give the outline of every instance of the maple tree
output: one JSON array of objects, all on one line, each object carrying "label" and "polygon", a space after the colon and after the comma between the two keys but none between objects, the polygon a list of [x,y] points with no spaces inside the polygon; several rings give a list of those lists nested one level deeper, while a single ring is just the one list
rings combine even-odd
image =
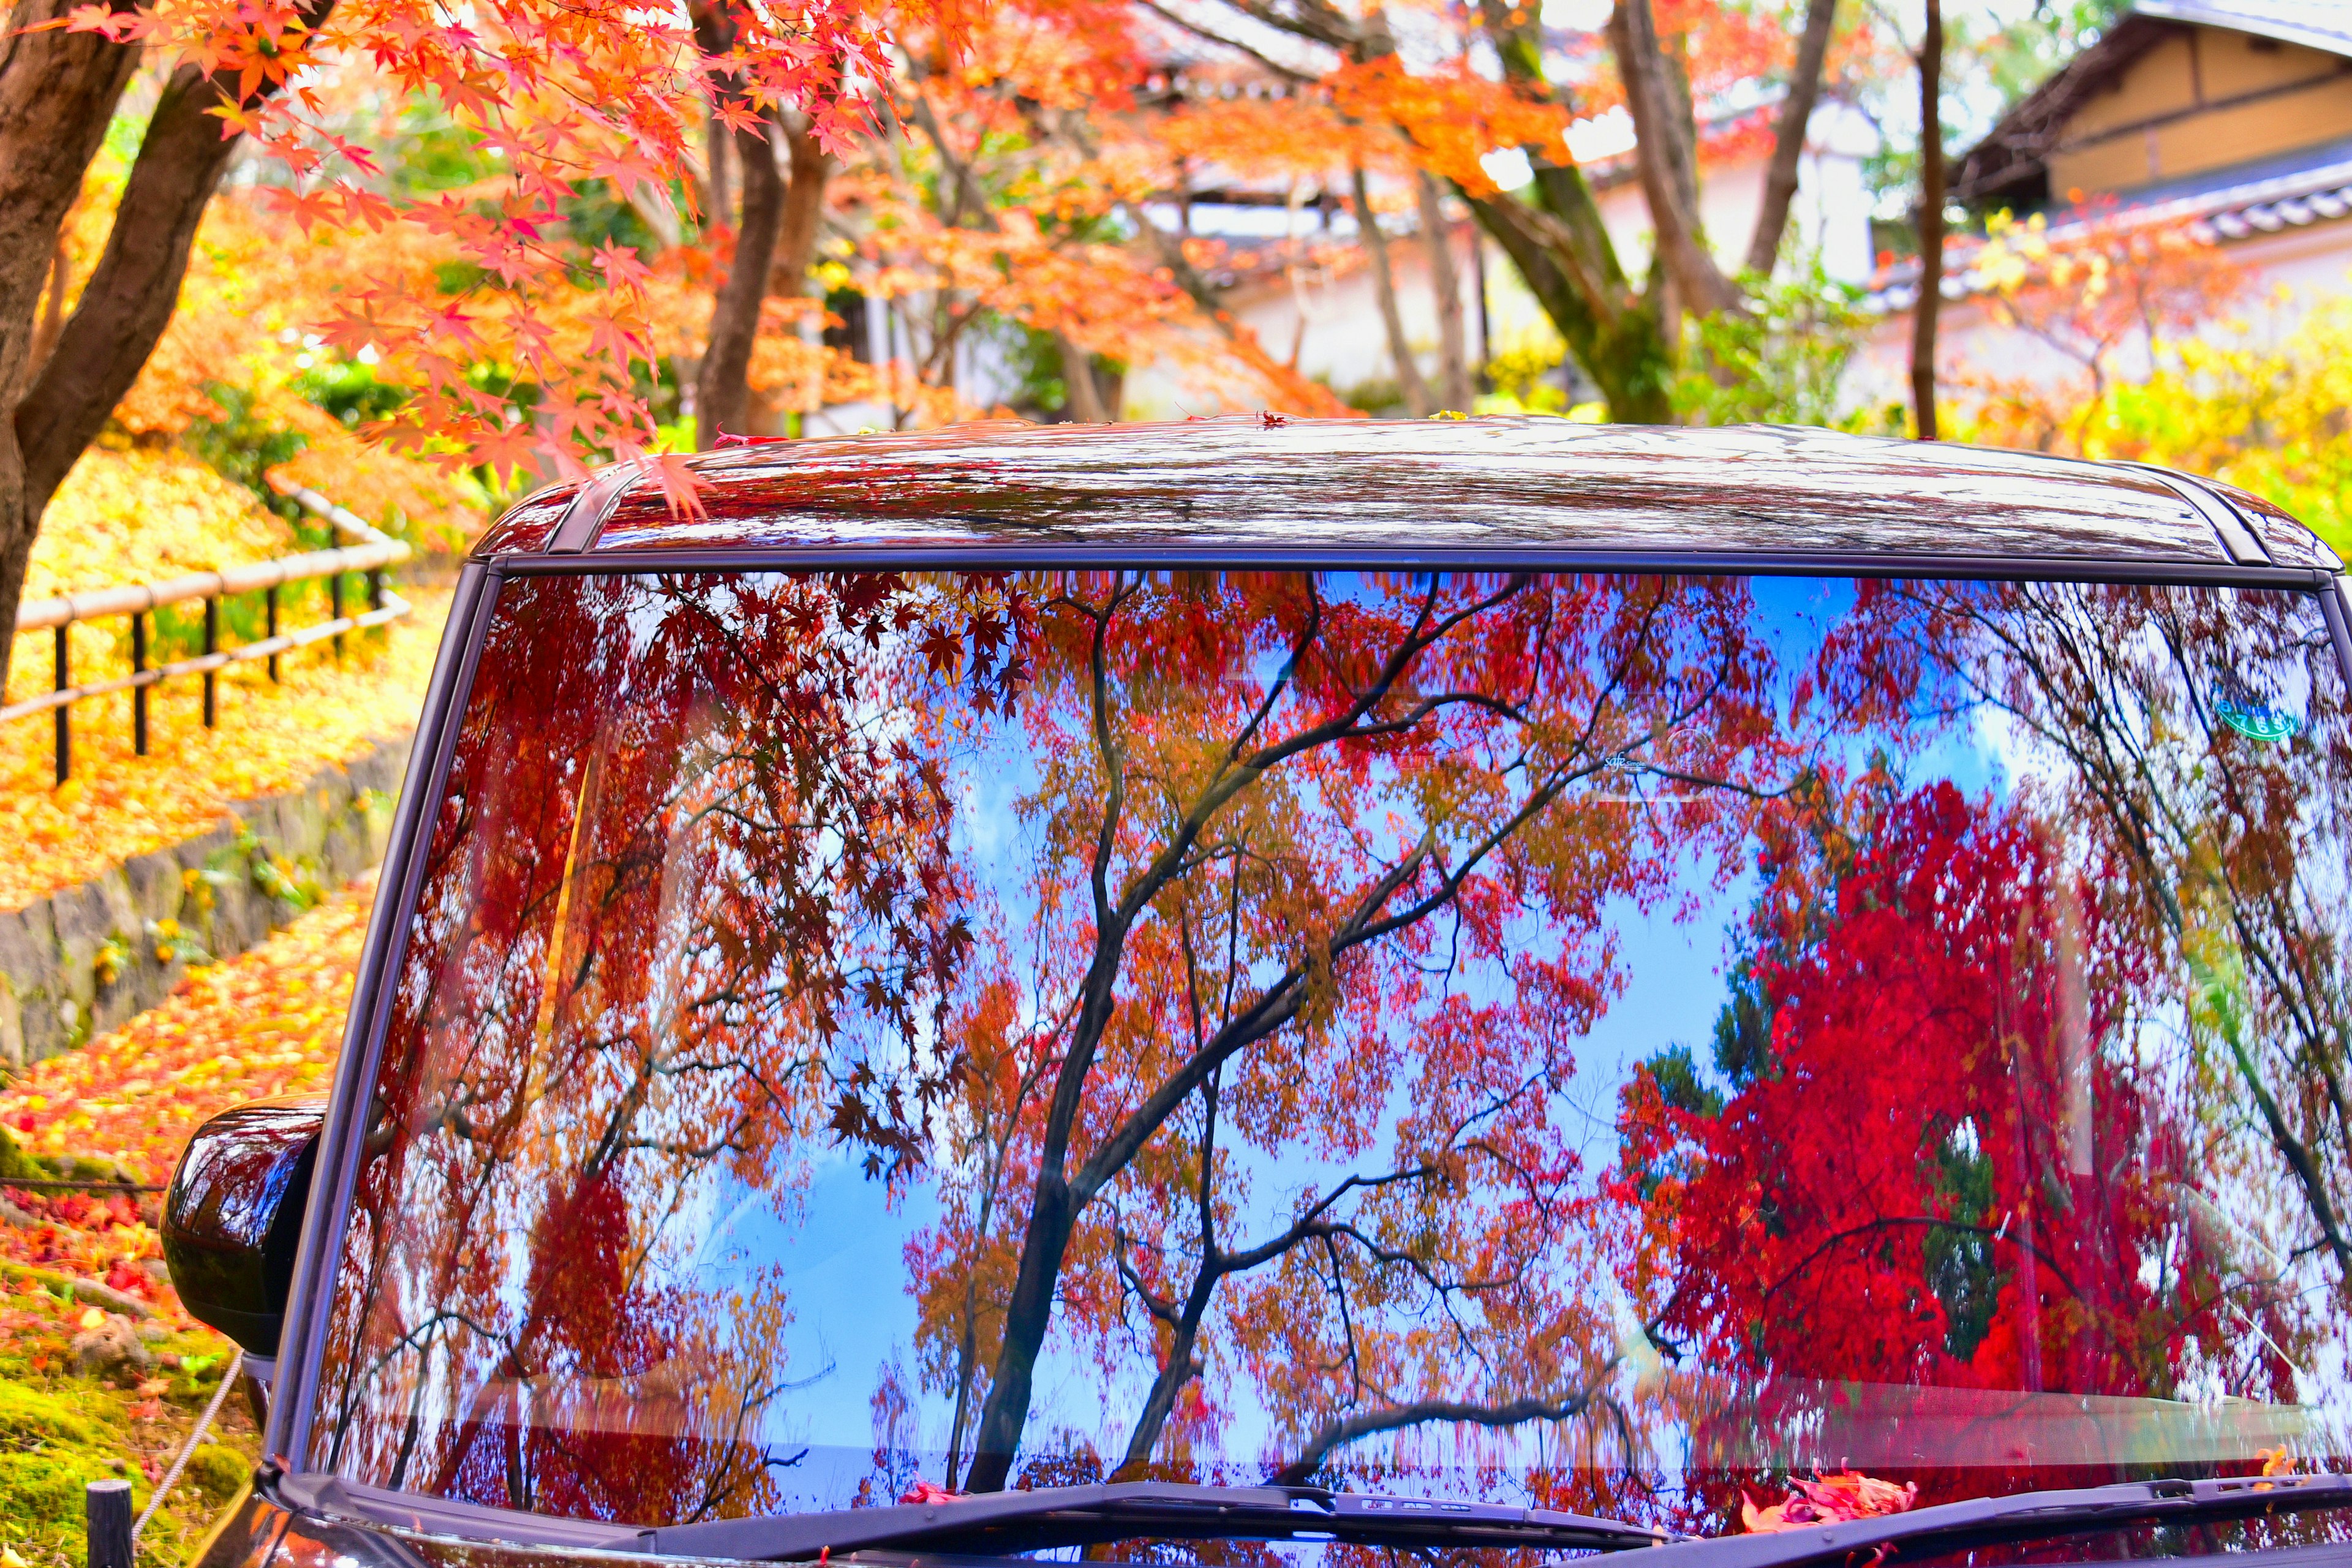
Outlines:
[{"label": "maple tree", "polygon": [[[1960,594],[1880,595],[1857,634],[1851,689],[1902,689],[1922,671],[1906,658],[1887,658],[1876,634],[1895,628],[1953,650],[1947,688],[2006,716],[2069,765],[2067,790],[2053,806],[2084,823],[2095,855],[2124,870],[2138,950],[2175,956],[2190,978],[2196,1036],[2245,1090],[2342,1293],[2352,1292],[2352,1233],[2339,1150],[2352,1151],[2352,1124],[2346,1118],[2340,897],[2305,870],[2293,846],[2343,830],[2352,743],[2340,706],[2330,701],[2332,646],[2296,602],[2255,595],[2237,603],[2205,595],[2017,587],[2003,595],[1997,616]],[[2267,745],[2218,721],[2228,704],[2286,702],[2298,711],[2293,745]],[[2210,683],[2201,747],[2177,697],[2161,696],[2185,647],[2204,650],[2189,678]],[[2149,634],[2146,641],[2094,634],[2099,610]]]},{"label": "maple tree", "polygon": [[[1276,1260],[1291,1290],[1324,1277],[1301,1256],[1349,1254],[1332,1285],[1362,1315],[1386,1294],[1402,1318],[1469,1288],[1499,1340],[1573,1358],[1581,1302],[1553,1247],[1575,1248],[1559,1126],[1547,1116],[1565,1041],[1598,1002],[1596,902],[1658,871],[1576,801],[1605,781],[1643,778],[1693,797],[1682,831],[1704,837],[1713,779],[1727,784],[1755,766],[1743,703],[1761,678],[1731,584],[1587,588],[1535,577],[1397,583],[1368,600],[1328,602],[1310,578],[1224,579],[1222,593],[1124,578],[1076,583],[1043,605],[1030,721],[1047,762],[1038,795],[1024,809],[1055,845],[1030,874],[1047,969],[1024,1100],[1024,1181],[998,1195],[1000,1247],[1011,1264],[965,1480],[982,1490],[1004,1485],[1025,1421],[1035,1365],[1057,1296],[1120,1300],[1115,1270],[1167,1336],[1163,1376],[1128,1450],[1138,1462],[1190,1373],[1204,1297],[1224,1279]],[[1523,1422],[1577,1401],[1550,1356],[1522,1365],[1523,1386],[1489,1405],[1419,1395],[1477,1347],[1357,1319],[1328,1302],[1280,1314],[1301,1335],[1341,1333],[1346,1344],[1265,1356],[1265,1376],[1305,1379],[1277,1400],[1300,1445],[1290,1468],[1312,1471],[1344,1441],[1444,1420]],[[1339,1178],[1277,1235],[1227,1252],[1215,1239],[1221,1123],[1273,1153],[1297,1136],[1338,1155],[1365,1149],[1396,1074],[1413,1085],[1394,1161]],[[1416,772],[1482,754],[1526,759],[1475,784],[1463,779],[1420,824],[1377,830],[1356,814],[1414,798]],[[1161,1183],[1196,1194],[1188,1280],[1175,1220],[1152,1220],[1140,1265],[1116,1210],[1156,1163]],[[1490,969],[1507,997],[1482,1009],[1415,979],[1438,922],[1451,923],[1457,963]],[[1461,1051],[1400,1058],[1387,1023],[1407,1016]],[[1236,679],[1255,643],[1286,659],[1279,680]],[[1506,938],[1514,920],[1542,921],[1559,946],[1530,950]],[[1433,1225],[1451,1234],[1402,1249],[1393,1227]],[[1515,1242],[1514,1220],[1556,1202],[1555,1218]],[[1663,702],[1664,730],[1629,725],[1631,712]],[[1167,679],[1167,653],[1179,651],[1201,674]],[[1301,1091],[1318,1097],[1313,1117],[1291,1110]]]},{"label": "maple tree", "polygon": [[[1650,1302],[1670,1353],[1736,1385],[1671,1406],[1709,1444],[1732,1449],[1757,1419],[1831,1418],[1853,1385],[2179,1398],[2194,1387],[2285,1402],[2346,1289],[2333,1093],[2341,1073],[2337,891],[2289,842],[2288,815],[2325,843],[2342,831],[2346,757],[2340,706],[2315,701],[2294,745],[2258,742],[2189,710],[2183,678],[2228,691],[2301,689],[2303,661],[2328,656],[2307,605],[2145,588],[1866,584],[1815,668],[1821,697],[1880,742],[1864,767],[1821,769],[1759,819],[1759,884],[1715,1037],[1711,1076],[1682,1047],[1653,1058],[1623,1092],[1619,1193],[1645,1227],[1630,1286]],[[1988,712],[2017,725],[2020,781],[2001,797],[1970,798],[1948,781],[1907,790],[1901,769],[1949,737],[1939,719],[1905,735],[1896,716]],[[1938,1497],[1983,1491],[1982,1458],[1930,1433],[1912,1439],[1920,1485]],[[2263,1238],[2205,1197],[2255,1173],[2291,1241]],[[2070,1462],[2100,1467],[2109,1452],[2091,1443]],[[2179,1054],[2143,1044],[2180,1031]]]}]

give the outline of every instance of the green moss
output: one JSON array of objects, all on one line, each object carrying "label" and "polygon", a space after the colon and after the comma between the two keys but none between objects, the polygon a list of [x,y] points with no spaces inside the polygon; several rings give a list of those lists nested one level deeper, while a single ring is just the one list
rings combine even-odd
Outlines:
[{"label": "green moss", "polygon": [[140,1179],[112,1162],[82,1156],[49,1157],[27,1153],[5,1129],[0,1129],[0,1180],[37,1181],[63,1179],[134,1184]]},{"label": "green moss", "polygon": [[0,1448],[16,1453],[42,1444],[58,1443],[87,1447],[104,1441],[100,1425],[73,1408],[66,1400],[12,1380],[0,1384]]},{"label": "green moss", "polygon": [[185,1483],[194,1486],[215,1507],[222,1505],[237,1491],[252,1475],[254,1462],[244,1454],[225,1445],[204,1443],[197,1447],[185,1468]]},{"label": "green moss", "polygon": [[[91,1480],[119,1477],[132,1481],[133,1510],[143,1510],[152,1493],[148,1470],[160,1477],[178,1451],[226,1367],[224,1342],[198,1331],[176,1336],[152,1348],[209,1363],[195,1376],[172,1372],[158,1406],[114,1381],[66,1373],[63,1334],[39,1334],[0,1347],[0,1539],[34,1568],[80,1568],[85,1562],[84,1488]],[[193,1454],[181,1479],[139,1540],[140,1568],[175,1565],[250,1475],[258,1440],[240,1400],[232,1395],[208,1438]]]},{"label": "green moss", "polygon": [[37,1179],[48,1173],[45,1168],[24,1152],[5,1129],[0,1129],[0,1179],[13,1178],[22,1180]]}]

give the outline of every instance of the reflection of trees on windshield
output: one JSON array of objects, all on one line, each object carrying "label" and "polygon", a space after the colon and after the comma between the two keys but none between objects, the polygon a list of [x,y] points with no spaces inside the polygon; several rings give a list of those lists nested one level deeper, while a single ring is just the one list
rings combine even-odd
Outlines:
[{"label": "reflection of trees on windshield", "polygon": [[1738,583],[1512,578],[1387,579],[1339,596],[1303,575],[1076,579],[1043,593],[1034,679],[1021,714],[1039,779],[1018,810],[1036,852],[1019,874],[1033,922],[995,922],[982,947],[989,975],[953,1033],[971,1065],[950,1110],[950,1215],[915,1245],[925,1367],[953,1405],[949,1471],[979,1489],[1003,1485],[1030,1414],[1034,1369],[1056,1310],[1107,1364],[1147,1355],[1156,1373],[1114,1466],[1181,1459],[1217,1431],[1245,1381],[1288,1437],[1281,1467],[1308,1472],[1346,1440],[1433,1423],[1529,1424],[1580,1412],[1597,1373],[1590,1225],[1559,1100],[1579,1037],[1616,984],[1607,900],[1664,898],[1691,854],[1730,847],[1747,795],[1780,759],[1769,707],[1773,672]]},{"label": "reflection of trees on windshield", "polygon": [[[2352,1101],[2346,1078],[2352,1049],[2352,974],[2347,974],[2347,843],[2352,836],[2352,737],[2328,632],[2315,603],[2300,595],[2018,584],[1993,594],[1894,588],[1866,604],[1847,646],[1856,685],[1911,692],[1915,700],[2000,715],[2053,774],[2040,789],[2042,810],[2080,832],[2083,854],[2110,861],[2122,875],[2109,894],[2116,920],[2132,921],[2149,961],[2189,980],[2188,1033],[2201,1068],[2231,1079],[2229,1102],[2198,1107],[2215,1115],[2251,1100],[2253,1123],[2291,1177],[2292,1213],[2259,1215],[2283,1254],[2318,1259],[2344,1303],[2352,1303]],[[2284,740],[2244,733],[2223,714],[2252,707],[2289,716],[2297,731]],[[1910,668],[1888,653],[1905,641],[1947,652],[1942,668]]]},{"label": "reflection of trees on windshield", "polygon": [[[1556,1504],[1631,1507],[1593,1478],[1655,1465],[1658,1434],[1718,1420],[1704,1380],[2286,1400],[2329,1309],[2308,1293],[2344,1204],[2344,727],[2335,675],[2305,673],[2306,731],[2265,751],[2202,720],[2207,666],[2272,699],[2318,621],[2300,602],[2163,590],[1864,584],[1815,658],[1736,579],[1202,573],[539,578],[508,584],[481,655],[399,974],[327,1350],[318,1462],[360,1479],[539,1510],[654,1523],[771,1509],[868,1385],[835,1390],[819,1431],[797,1392],[830,1369],[789,1356],[805,1194],[828,1161],[863,1171],[904,1219],[903,1274],[856,1282],[914,1322],[871,1386],[876,1494],[916,1472],[973,1489],[1107,1476],[1361,1478],[1432,1462],[1489,1468]],[[1578,1054],[1629,981],[1628,919],[1665,926],[1755,872],[1715,1051],[1657,1054],[1622,1096],[1622,1161],[1594,1171]],[[1953,785],[1942,746],[2005,752],[2009,784]],[[1099,1418],[1057,1395],[1076,1368],[1102,1389]]]},{"label": "reflection of trees on windshield", "polygon": [[[1908,740],[1850,782],[1822,774],[1758,815],[1763,877],[1706,1071],[1686,1046],[1655,1056],[1625,1092],[1622,1194],[1642,1206],[1643,1288],[1686,1365],[1767,1377],[2011,1391],[2294,1403],[2341,1320],[2340,1225],[2348,1155],[2344,1117],[2347,735],[2325,625],[2308,600],[2142,588],[1867,584],[1819,661],[1819,696],[1873,743]],[[1969,798],[1948,783],[1906,790],[1896,779],[1957,737],[2004,746],[2015,775],[2009,799]],[[2213,715],[2225,684],[2302,721],[2285,742],[2242,736]],[[2105,1454],[2071,1439],[2018,1461],[2122,1463],[2130,1443],[2118,1436]],[[1979,1455],[1952,1462],[1994,1463],[2017,1434],[1986,1404]]]},{"label": "reflection of trees on windshield", "polygon": [[[768,1259],[734,1277],[701,1252],[716,1210],[750,1188],[787,1204],[824,1128],[845,1121],[850,1069],[825,1050],[852,1017],[876,1018],[904,1038],[970,942],[958,923],[942,779],[902,713],[882,714],[866,695],[936,605],[891,580],[643,579],[510,584],[486,644],[425,868],[423,900],[395,994],[394,1042],[379,1085],[343,1267],[364,1283],[341,1294],[327,1354],[331,1460],[371,1479],[556,1512],[679,1520],[772,1497],[761,1415],[789,1378],[780,1350],[790,1307]],[[910,1158],[912,1136],[877,1119],[853,1127],[877,1161]],[[971,690],[997,701],[1002,664],[975,648]],[[952,611],[961,630],[1002,615],[978,595]]]}]

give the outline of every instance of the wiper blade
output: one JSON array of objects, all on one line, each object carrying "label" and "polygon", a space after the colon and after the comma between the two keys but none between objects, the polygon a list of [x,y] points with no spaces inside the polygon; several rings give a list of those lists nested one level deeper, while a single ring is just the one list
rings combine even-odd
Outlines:
[{"label": "wiper blade", "polygon": [[872,1548],[913,1548],[995,1554],[1128,1539],[1328,1539],[1373,1545],[1493,1546],[1604,1551],[1660,1545],[1675,1537],[1648,1528],[1579,1514],[1449,1500],[1337,1493],[1312,1487],[1234,1487],[1132,1482],[982,1494],[940,1502],[716,1521],[646,1531],[638,1548],[653,1554],[784,1561]]},{"label": "wiper blade", "polygon": [[2352,1506],[2352,1476],[2326,1475],[2216,1480],[2163,1480],[1979,1499],[1854,1521],[1679,1542],[1643,1560],[1643,1568],[1794,1568],[1884,1550],[1895,1557],[1925,1550],[1940,1552],[1978,1545],[2031,1541],[2132,1524],[2217,1521]]}]

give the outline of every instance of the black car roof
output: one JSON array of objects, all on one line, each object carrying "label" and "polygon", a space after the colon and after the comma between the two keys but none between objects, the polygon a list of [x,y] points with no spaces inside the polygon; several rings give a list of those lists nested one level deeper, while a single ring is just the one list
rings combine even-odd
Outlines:
[{"label": "black car roof", "polygon": [[1904,558],[2158,567],[2330,566],[2326,547],[2286,519],[2234,506],[2219,490],[2152,470],[2021,453],[1780,426],[1673,428],[1517,418],[1350,422],[1249,415],[1162,425],[1029,426],[1007,422],[921,432],[751,445],[698,456],[702,515],[677,514],[628,466],[531,497],[491,529],[480,555],[645,558],[645,552],[995,560],[1265,560],[1762,557],[1825,562]]}]

